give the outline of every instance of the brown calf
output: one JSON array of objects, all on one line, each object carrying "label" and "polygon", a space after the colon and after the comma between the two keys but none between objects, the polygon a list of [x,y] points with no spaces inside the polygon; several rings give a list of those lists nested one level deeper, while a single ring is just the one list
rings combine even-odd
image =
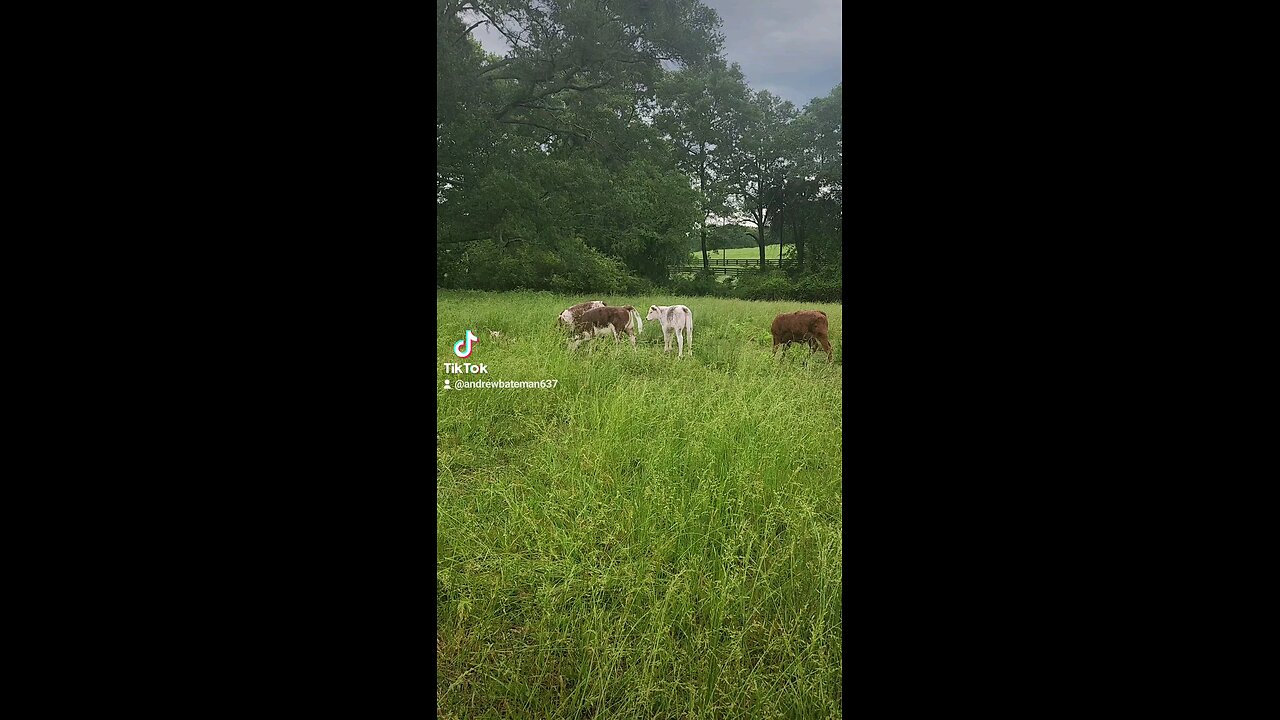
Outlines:
[{"label": "brown calf", "polygon": [[575,318],[585,311],[593,308],[607,306],[603,301],[589,301],[577,304],[567,309],[558,316],[558,323],[563,325],[572,326]]},{"label": "brown calf", "polygon": [[636,331],[637,325],[642,332],[642,322],[639,315],[633,306],[627,305],[620,307],[600,307],[589,309],[576,316],[573,321],[574,333],[569,345],[569,349],[574,349],[583,342],[595,336],[612,335],[616,342],[619,332],[629,335],[633,349],[636,344]]},{"label": "brown calf", "polygon": [[776,353],[778,346],[783,345],[783,357],[791,342],[805,342],[810,346],[812,355],[819,344],[827,354],[829,362],[833,362],[833,353],[828,336],[828,320],[824,311],[798,311],[779,315],[772,321],[771,330],[773,341],[773,348],[772,352]]}]

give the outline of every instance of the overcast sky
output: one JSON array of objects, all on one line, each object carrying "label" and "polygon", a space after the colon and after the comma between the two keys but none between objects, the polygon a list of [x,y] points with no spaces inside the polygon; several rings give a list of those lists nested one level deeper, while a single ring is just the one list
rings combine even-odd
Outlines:
[{"label": "overcast sky", "polygon": [[726,60],[740,64],[749,87],[754,91],[766,90],[794,103],[800,109],[813,98],[827,95],[842,79],[842,0],[808,0],[804,2],[790,2],[779,0],[701,0],[722,17]]},{"label": "overcast sky", "polygon": [[[815,97],[825,96],[841,81],[842,21],[841,0],[808,0],[804,3],[781,0],[702,0],[722,17],[726,60],[740,65],[752,91],[767,90],[794,103],[799,109]],[[503,56],[509,47],[503,37],[486,24],[474,29],[474,35],[488,52]]]}]

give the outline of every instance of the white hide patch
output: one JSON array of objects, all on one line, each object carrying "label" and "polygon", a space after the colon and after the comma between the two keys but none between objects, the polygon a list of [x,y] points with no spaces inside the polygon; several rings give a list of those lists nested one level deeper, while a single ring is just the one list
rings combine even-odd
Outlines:
[{"label": "white hide patch", "polygon": [[656,320],[661,324],[664,341],[664,351],[669,352],[673,333],[679,347],[679,355],[683,357],[684,347],[687,343],[692,352],[692,313],[686,306],[680,305],[672,306],[651,306],[647,319]]}]

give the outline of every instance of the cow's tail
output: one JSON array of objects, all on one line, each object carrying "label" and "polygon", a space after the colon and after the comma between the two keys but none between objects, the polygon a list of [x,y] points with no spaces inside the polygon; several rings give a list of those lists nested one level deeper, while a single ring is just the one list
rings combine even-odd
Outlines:
[{"label": "cow's tail", "polygon": [[692,347],[693,317],[692,311],[686,308],[687,317],[686,338],[691,351]]},{"label": "cow's tail", "polygon": [[641,317],[633,306],[625,306],[625,307],[634,322],[639,333],[643,333],[643,327]]}]

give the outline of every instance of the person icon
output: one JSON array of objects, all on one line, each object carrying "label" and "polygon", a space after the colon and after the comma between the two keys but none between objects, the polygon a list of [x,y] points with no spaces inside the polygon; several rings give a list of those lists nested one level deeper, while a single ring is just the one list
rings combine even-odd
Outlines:
[{"label": "person icon", "polygon": [[444,389],[447,390],[451,389],[450,386],[450,381],[447,377],[444,381]]}]

